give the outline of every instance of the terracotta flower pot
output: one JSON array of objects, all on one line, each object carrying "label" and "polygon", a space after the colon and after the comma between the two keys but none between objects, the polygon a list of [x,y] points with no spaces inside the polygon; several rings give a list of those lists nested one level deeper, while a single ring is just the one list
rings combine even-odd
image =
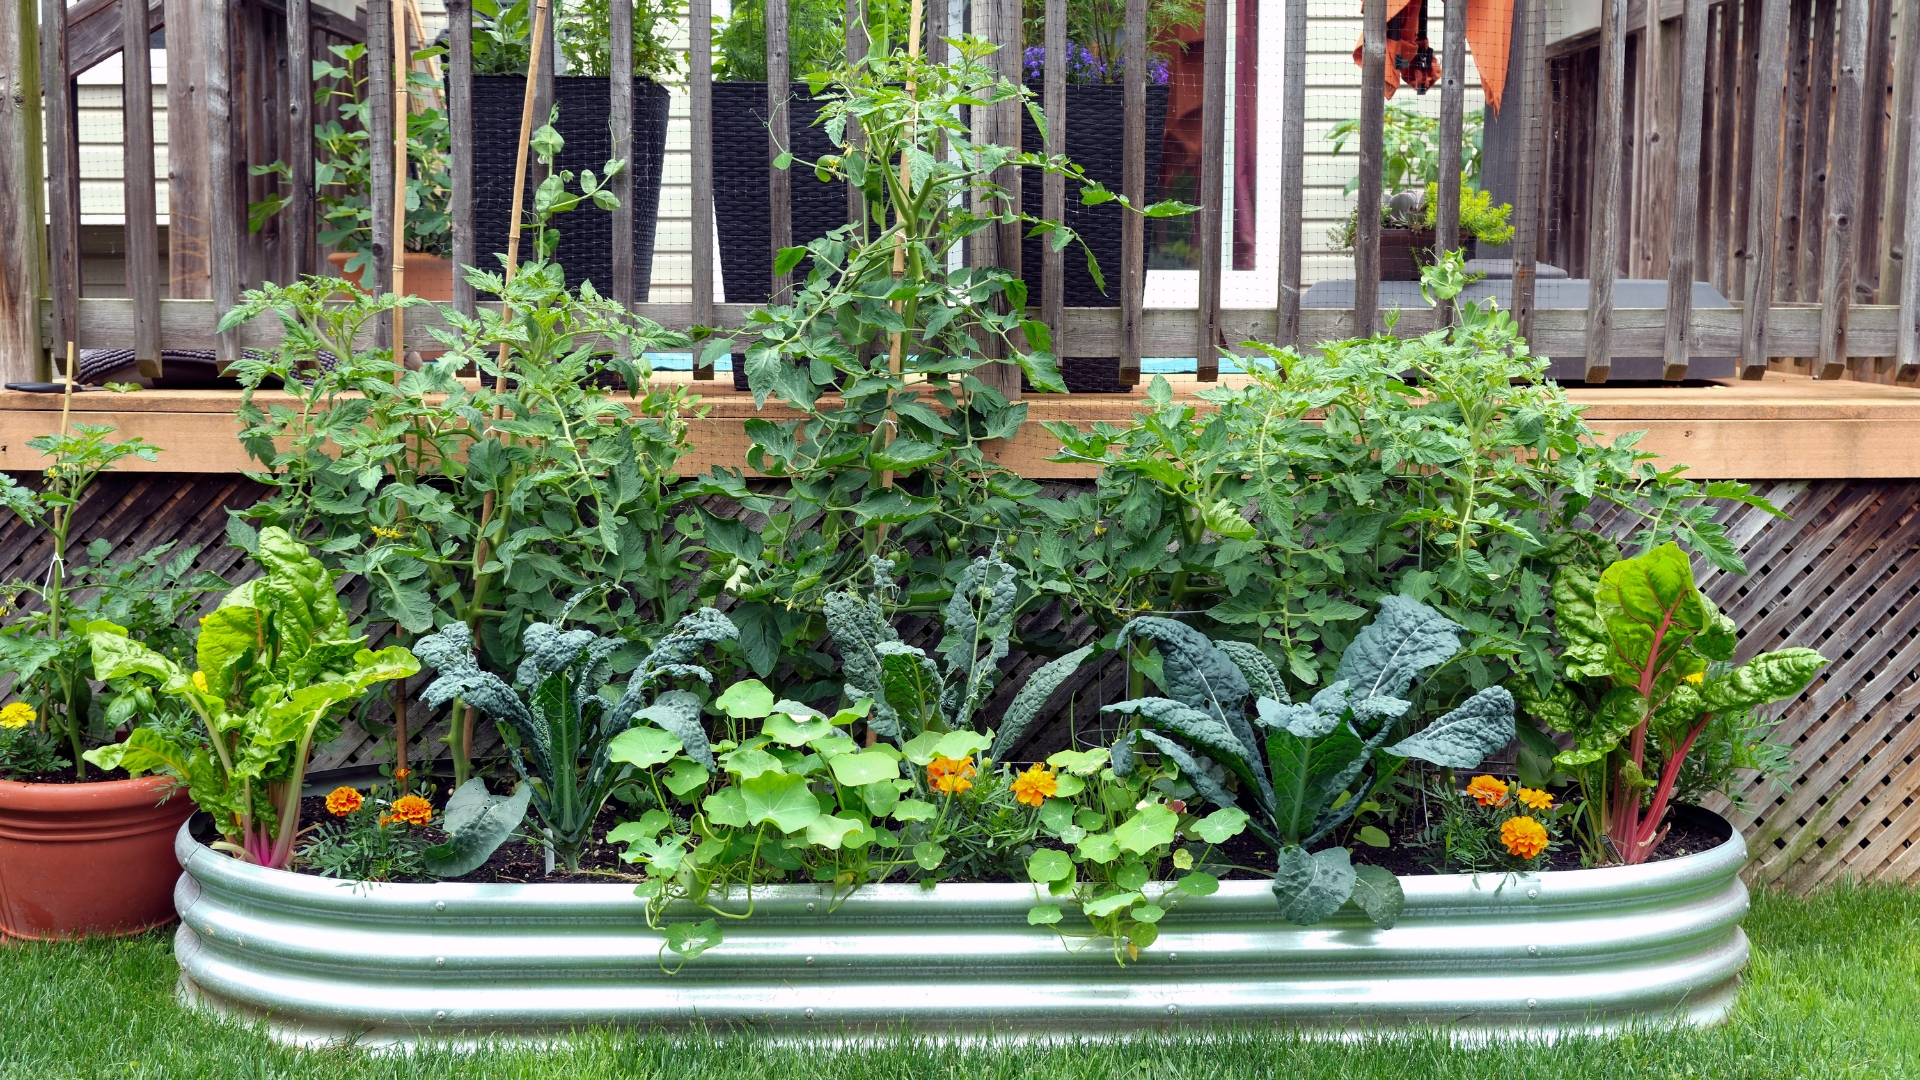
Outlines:
[{"label": "terracotta flower pot", "polygon": [[[405,287],[407,294],[433,302],[450,303],[453,298],[453,264],[451,259],[419,252],[406,252],[404,258]],[[345,264],[353,257],[351,252],[333,252],[328,255],[328,261],[341,276],[364,289],[370,288],[365,281],[365,269],[355,275],[347,275],[344,271]]]},{"label": "terracotta flower pot", "polygon": [[165,776],[82,784],[34,784],[0,780],[0,935],[41,940],[91,935],[120,935],[136,933],[174,920],[173,889],[181,871],[173,850],[174,834],[196,807],[182,790],[165,797],[173,782]]}]

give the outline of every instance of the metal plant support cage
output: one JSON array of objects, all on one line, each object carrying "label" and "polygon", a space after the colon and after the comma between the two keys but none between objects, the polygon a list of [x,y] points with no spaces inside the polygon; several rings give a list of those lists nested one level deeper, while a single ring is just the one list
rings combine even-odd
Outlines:
[{"label": "metal plant support cage", "polygon": [[1750,950],[1740,923],[1748,908],[1745,841],[1736,830],[1712,850],[1650,865],[1516,875],[1438,875],[1403,878],[1407,908],[1394,929],[1379,931],[1350,909],[1313,928],[1282,922],[1266,881],[1234,881],[1169,913],[1156,944],[1123,969],[1103,940],[1071,952],[1051,929],[1026,924],[1034,892],[1025,884],[867,885],[830,912],[828,892],[813,885],[756,889],[753,918],[728,925],[725,943],[679,965],[628,886],[613,884],[356,884],[264,869],[215,854],[182,829],[178,835],[181,996],[203,1008],[262,1023],[275,1038],[294,1044],[393,1045],[550,1037],[595,1026],[754,1032],[840,1039],[900,1033],[1038,1038],[1270,1022],[1337,1037],[1401,1026],[1444,1025],[1457,1037],[1546,1037],[1648,1024],[1713,1025],[1730,1011]]}]

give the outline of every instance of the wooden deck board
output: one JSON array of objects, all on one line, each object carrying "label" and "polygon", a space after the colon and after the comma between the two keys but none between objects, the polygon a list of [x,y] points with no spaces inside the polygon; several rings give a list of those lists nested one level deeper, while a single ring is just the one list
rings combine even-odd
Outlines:
[{"label": "wooden deck board", "polygon": [[[1771,373],[1764,381],[1675,386],[1570,388],[1568,392],[1597,430],[1609,435],[1645,430],[1642,445],[1703,478],[1781,479],[1920,478],[1920,390],[1861,382],[1820,382],[1801,376]],[[231,473],[254,467],[234,437],[237,392],[217,390],[150,391],[122,394],[92,391],[74,398],[75,423],[110,424],[127,436],[138,435],[165,448],[157,462],[134,461],[122,466],[130,472]],[[692,422],[694,450],[684,466],[691,475],[714,465],[742,465],[747,444],[740,421],[753,416],[776,418],[795,414],[779,406],[756,410],[751,396],[720,380],[697,386],[707,416]],[[25,443],[57,425],[60,396],[0,391],[0,470],[33,471],[43,467],[40,455]],[[1140,408],[1145,387],[1131,394],[1029,396],[1031,420],[1124,423]],[[1035,423],[994,450],[996,459],[1034,479],[1087,478],[1091,468],[1048,462],[1058,445]],[[1189,399],[1200,386],[1191,375],[1169,377],[1178,397]],[[690,372],[660,374],[658,382],[691,384]],[[1244,382],[1245,376],[1226,375],[1223,385]]]}]

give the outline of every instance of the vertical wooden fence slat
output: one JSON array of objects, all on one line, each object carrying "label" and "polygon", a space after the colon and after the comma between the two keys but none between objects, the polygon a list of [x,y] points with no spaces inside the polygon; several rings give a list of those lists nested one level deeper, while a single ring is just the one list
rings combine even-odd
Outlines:
[{"label": "vertical wooden fence slat", "polygon": [[1709,4],[1706,17],[1702,100],[1703,104],[1700,136],[1700,157],[1695,170],[1697,178],[1696,228],[1693,232],[1696,275],[1710,277],[1713,263],[1712,244],[1717,213],[1713,182],[1715,171],[1713,155],[1718,143],[1717,110],[1705,108],[1704,103],[1716,100],[1724,79],[1717,38],[1721,22],[1721,6]]},{"label": "vertical wooden fence slat", "polygon": [[[1462,136],[1464,116],[1465,33],[1467,14],[1467,0],[1449,0],[1444,11],[1443,44],[1436,217],[1436,249],[1442,253],[1460,250],[1459,215]],[[1451,300],[1440,301],[1438,316],[1443,324],[1453,323],[1454,306]],[[1289,111],[1300,113],[1300,123],[1304,126],[1304,109],[1296,108]]]},{"label": "vertical wooden fence slat", "polygon": [[1807,108],[1810,96],[1812,0],[1792,0],[1786,45],[1790,51],[1785,101],[1783,159],[1781,165],[1781,186],[1776,279],[1772,286],[1776,298],[1783,301],[1798,301],[1798,276],[1799,252],[1805,225],[1803,212],[1804,172],[1807,143]]},{"label": "vertical wooden fence slat", "polygon": [[613,300],[627,310],[646,298],[635,296],[635,266],[633,188],[632,179],[635,163],[633,155],[633,87],[632,42],[633,0],[610,0],[609,11],[610,117],[613,157],[625,164],[611,186],[620,206],[612,214],[613,239],[611,272]]},{"label": "vertical wooden fence slat", "polygon": [[[1634,165],[1629,262],[1631,276],[1644,276],[1651,261],[1651,251],[1655,177],[1654,170],[1662,137],[1659,106],[1662,86],[1663,33],[1658,0],[1642,0],[1645,12],[1637,52],[1637,85],[1634,132]],[[1521,42],[1514,42],[1515,50],[1522,47]]]},{"label": "vertical wooden fence slat", "polygon": [[1545,138],[1545,126],[1542,121],[1545,62],[1539,44],[1543,39],[1543,8],[1541,0],[1520,0],[1518,7],[1522,13],[1521,32],[1512,47],[1520,59],[1521,84],[1520,89],[1521,152],[1519,162],[1519,195],[1514,216],[1518,222],[1513,244],[1512,313],[1520,335],[1531,339],[1535,297],[1536,265],[1541,224],[1541,161]]},{"label": "vertical wooden fence slat", "polygon": [[[1753,196],[1749,226],[1751,265],[1745,277],[1746,287],[1742,326],[1741,379],[1760,380],[1768,369],[1767,326],[1775,284],[1774,263],[1778,240],[1775,226],[1781,180],[1781,113],[1784,95],[1780,68],[1770,63],[1762,67],[1754,86],[1752,109],[1754,139],[1745,152],[1742,170],[1752,176]],[[1789,0],[1763,0],[1757,48],[1762,55],[1777,57],[1786,49],[1790,7]]]},{"label": "vertical wooden fence slat", "polygon": [[1227,49],[1232,38],[1226,0],[1206,0],[1203,52],[1203,94],[1201,136],[1200,191],[1201,212],[1197,215],[1199,276],[1196,353],[1197,377],[1202,382],[1217,381],[1219,370],[1220,315],[1223,260],[1226,82]]},{"label": "vertical wooden fence slat", "polygon": [[[290,281],[314,272],[315,249],[312,60],[311,0],[288,0],[286,23],[287,45],[287,113],[286,132],[289,173],[289,202],[281,220]],[[453,0],[463,4],[470,0]]]},{"label": "vertical wooden fence slat", "polygon": [[35,9],[30,0],[17,0],[0,8],[0,191],[8,192],[0,206],[0,280],[0,380],[25,381],[39,378],[46,361],[41,345],[39,303],[44,235],[38,24]]},{"label": "vertical wooden fence slat", "polygon": [[1679,105],[1674,173],[1674,208],[1669,237],[1669,258],[1663,374],[1665,381],[1684,380],[1690,363],[1689,330],[1699,222],[1699,185],[1707,46],[1706,35],[1706,0],[1686,0],[1683,8]]},{"label": "vertical wooden fence slat", "polygon": [[[693,323],[703,327],[713,325],[714,237],[712,148],[712,53],[711,0],[689,0],[690,37],[689,94],[691,169],[692,285]],[[701,362],[703,355],[696,352],[693,378],[701,382],[714,380],[714,366]]]},{"label": "vertical wooden fence slat", "polygon": [[[391,4],[397,0],[365,0],[367,107],[371,122],[369,175],[371,192],[390,193],[394,185],[393,72],[392,43],[385,29],[391,23]],[[392,202],[378,194],[371,198],[371,259],[363,280],[371,282],[376,293],[390,289],[389,263],[398,239],[393,234]],[[387,346],[387,329],[377,329],[375,339],[379,347]]]},{"label": "vertical wooden fence slat", "polygon": [[[1145,197],[1146,83],[1147,77],[1146,0],[1126,0],[1126,45],[1123,96],[1123,162],[1122,191],[1131,206],[1141,210]],[[1118,380],[1121,386],[1137,386],[1141,378],[1141,324],[1143,316],[1145,268],[1145,220],[1136,212],[1126,212],[1122,219],[1122,245],[1120,275],[1122,320],[1121,353]]]},{"label": "vertical wooden fence slat", "polygon": [[771,282],[772,302],[783,305],[789,298],[790,275],[776,272],[780,249],[792,246],[790,186],[790,172],[773,164],[786,151],[790,141],[789,117],[787,100],[790,95],[790,62],[787,0],[765,0],[766,67],[768,80],[770,244],[776,269]]},{"label": "vertical wooden fence slat", "polygon": [[[1755,234],[1751,221],[1754,177],[1733,163],[1748,156],[1748,148],[1754,140],[1754,89],[1759,79],[1759,56],[1756,43],[1759,37],[1764,0],[1745,0],[1740,29],[1736,142],[1724,161],[1735,173],[1731,216],[1731,252],[1727,287],[1729,296],[1746,295],[1745,275],[1749,268],[1751,248]],[[1779,56],[1768,57],[1768,67],[1776,69],[1781,66]]]},{"label": "vertical wooden fence slat", "polygon": [[[168,230],[169,294],[170,299],[206,299],[210,294],[208,268],[208,178],[206,174],[207,125],[190,119],[204,115],[204,45],[202,32],[174,33],[167,42],[167,116],[181,119],[168,127]],[[163,15],[166,26],[199,28],[204,24],[204,0],[164,0]]]},{"label": "vertical wooden fence slat", "polygon": [[[141,374],[151,377],[162,375],[161,364],[157,264],[159,248],[155,185],[155,155],[148,23],[143,10],[122,18],[123,76],[122,80],[125,282],[134,311],[133,353]],[[293,169],[295,204],[301,191],[297,161]],[[144,7],[144,0],[122,0],[126,4]],[[306,0],[292,0],[292,4],[304,11]],[[311,163],[309,158],[306,174],[310,185]],[[293,120],[306,116],[303,108]]]},{"label": "vertical wooden fence slat", "polygon": [[1353,330],[1357,336],[1370,336],[1376,328],[1378,311],[1380,215],[1384,124],[1385,1],[1377,0],[1363,10],[1361,97],[1354,260],[1355,264]]},{"label": "vertical wooden fence slat", "polygon": [[1751,181],[1743,169],[1734,168],[1734,148],[1736,132],[1751,136],[1751,102],[1747,102],[1750,84],[1739,81],[1745,67],[1745,47],[1752,44],[1740,39],[1742,18],[1737,15],[1753,10],[1753,4],[1735,4],[1730,0],[1715,10],[1720,16],[1720,55],[1713,93],[1713,201],[1708,204],[1713,208],[1712,239],[1709,248],[1709,276],[1723,294],[1734,295],[1734,274],[1741,273],[1733,251],[1745,238],[1734,221],[1734,209],[1750,197]]},{"label": "vertical wooden fence slat", "polygon": [[1825,243],[1833,103],[1833,73],[1837,11],[1846,0],[1815,0],[1815,25],[1811,41],[1805,175],[1802,186],[1801,239],[1797,277],[1800,300],[1825,299],[1817,290],[1822,276],[1822,256]]},{"label": "vertical wooden fence slat", "polygon": [[1890,83],[1892,0],[1873,0],[1869,15],[1863,85],[1858,181],[1860,188],[1855,217],[1856,280],[1866,302],[1873,302],[1879,287],[1881,224],[1888,186],[1887,88]]},{"label": "vertical wooden fence slat", "polygon": [[927,31],[923,36],[924,56],[930,64],[947,64],[947,50],[946,39],[951,33],[948,0],[926,0],[924,6],[927,23]]},{"label": "vertical wooden fence slat", "polygon": [[45,103],[47,192],[48,196],[48,289],[53,305],[54,354],[64,356],[68,342],[79,340],[80,248],[77,111],[74,100],[74,81],[69,72],[66,0],[43,0],[41,28],[41,78]]},{"label": "vertical wooden fence slat", "polygon": [[[1066,126],[1067,0],[1044,0],[1044,85],[1043,114],[1046,122],[1045,153],[1050,156],[1065,154]],[[1064,255],[1049,239],[1043,246],[1041,294],[1043,320],[1049,327],[1054,338],[1054,355],[1064,355]],[[1048,222],[1065,223],[1065,176],[1048,171],[1042,178],[1043,200],[1041,215]]]},{"label": "vertical wooden fence slat", "polygon": [[1855,282],[1855,219],[1862,180],[1856,163],[1860,162],[1869,10],[1865,0],[1845,0],[1841,13],[1831,162],[1839,168],[1828,171],[1826,227],[1821,274],[1822,303],[1819,378],[1832,379],[1842,377],[1848,365],[1848,325]]},{"label": "vertical wooden fence slat", "polygon": [[[1920,99],[1920,63],[1915,63],[1914,48],[1920,44],[1920,33],[1914,33],[1915,13],[1911,5],[1901,15],[1909,21],[1903,49],[1901,94],[1909,107],[1896,115],[1904,132],[1901,200],[1906,209],[1901,244],[1902,253],[1920,251],[1920,163],[1913,159],[1920,150],[1920,110],[1913,107]],[[1903,382],[1920,376],[1920,273],[1903,266],[1899,280],[1899,315],[1896,374]]]},{"label": "vertical wooden fence slat", "polygon": [[448,0],[451,51],[448,73],[448,108],[450,132],[450,222],[454,268],[453,304],[457,311],[472,318],[478,309],[475,291],[466,279],[466,266],[479,267],[475,232],[473,179],[474,153],[472,42],[472,0]]},{"label": "vertical wooden fence slat", "polygon": [[[231,0],[207,0],[205,11],[205,93],[210,229],[209,269],[216,317],[222,316],[237,304],[239,291],[241,209],[238,198],[239,186],[232,142],[232,33]],[[216,361],[224,368],[240,359],[236,333],[231,331],[216,337]],[[378,193],[389,189],[375,187],[374,205],[382,203]]]},{"label": "vertical wooden fence slat", "polygon": [[[987,61],[1003,80],[1019,83],[1021,75],[1021,9],[1016,0],[976,0],[970,7],[973,34],[1000,47]],[[1021,228],[1014,224],[990,226],[974,234],[968,245],[969,265],[978,268],[1003,268],[1019,273]],[[971,119],[976,142],[1021,148],[1021,101],[1013,99],[999,106],[972,108]],[[996,171],[991,181],[1006,196],[1004,201],[977,190],[974,194],[974,213],[984,216],[1021,212],[1018,168],[1009,166]],[[1019,400],[1022,390],[1021,371],[1016,365],[996,362],[976,370],[977,377],[1010,400]],[[989,335],[982,344],[989,358],[1004,359],[999,338]]]},{"label": "vertical wooden fence slat", "polygon": [[[1305,95],[1307,56],[1307,0],[1285,0],[1281,92],[1282,128],[1280,193],[1281,220],[1276,344],[1283,346],[1300,345],[1300,301],[1303,288],[1303,252]],[[1451,50],[1454,17],[1452,3],[1447,8],[1448,46]],[[1450,50],[1445,65],[1448,78],[1455,77]],[[1449,141],[1442,135],[1442,154]]]},{"label": "vertical wooden fence slat", "polygon": [[1614,285],[1618,265],[1620,234],[1621,131],[1624,111],[1625,71],[1627,36],[1627,0],[1602,0],[1599,54],[1599,92],[1595,107],[1595,157],[1591,193],[1592,218],[1588,260],[1589,294],[1585,380],[1589,384],[1605,383],[1610,375]]},{"label": "vertical wooden fence slat", "polygon": [[1900,48],[1895,64],[1892,144],[1889,175],[1889,200],[1883,222],[1884,238],[1882,245],[1881,294],[1883,299],[1903,297],[1907,223],[1912,205],[1909,184],[1912,168],[1913,128],[1909,120],[1920,101],[1920,94],[1915,93],[1916,54],[1920,51],[1920,5],[1908,4],[1903,7]]}]

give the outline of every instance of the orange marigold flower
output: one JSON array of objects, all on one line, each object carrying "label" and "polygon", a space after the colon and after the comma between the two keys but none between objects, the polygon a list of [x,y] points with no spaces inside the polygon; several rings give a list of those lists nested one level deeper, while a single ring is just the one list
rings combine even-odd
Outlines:
[{"label": "orange marigold flower", "polygon": [[1553,796],[1547,791],[1523,787],[1519,787],[1515,793],[1521,803],[1533,809],[1540,810],[1552,809],[1554,802]]},{"label": "orange marigold flower", "polygon": [[1525,859],[1533,859],[1547,848],[1548,838],[1545,828],[1535,819],[1525,816],[1517,816],[1508,820],[1501,828],[1501,838],[1510,854]]},{"label": "orange marigold flower", "polygon": [[944,794],[952,795],[970,790],[973,785],[971,779],[976,774],[976,768],[970,756],[959,760],[937,756],[927,767],[928,779],[934,790]]},{"label": "orange marigold flower", "polygon": [[426,799],[416,795],[405,795],[395,800],[391,805],[391,818],[415,826],[426,826],[431,820],[433,811],[431,805]]},{"label": "orange marigold flower", "polygon": [[1035,807],[1042,806],[1046,798],[1055,796],[1057,789],[1057,778],[1054,772],[1036,764],[1025,772],[1017,775],[1011,786],[1018,802]]},{"label": "orange marigold flower", "polygon": [[359,809],[363,803],[363,797],[359,791],[347,786],[340,786],[327,795],[325,802],[325,807],[329,813],[337,817],[344,817]]},{"label": "orange marigold flower", "polygon": [[1483,775],[1472,778],[1466,789],[1466,793],[1474,798],[1480,806],[1501,806],[1507,803],[1509,788],[1506,783],[1490,775]]}]

